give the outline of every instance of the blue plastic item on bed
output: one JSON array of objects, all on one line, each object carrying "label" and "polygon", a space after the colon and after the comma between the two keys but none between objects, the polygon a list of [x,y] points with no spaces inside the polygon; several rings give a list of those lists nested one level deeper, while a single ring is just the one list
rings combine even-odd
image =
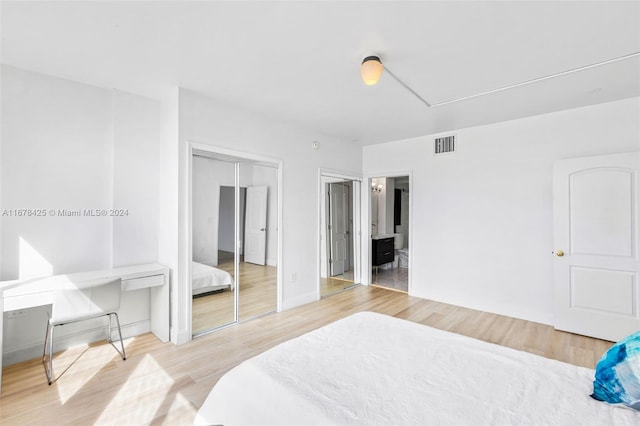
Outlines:
[{"label": "blue plastic item on bed", "polygon": [[620,403],[640,411],[640,332],[636,332],[617,343],[606,352],[597,363],[592,398],[614,404]]}]

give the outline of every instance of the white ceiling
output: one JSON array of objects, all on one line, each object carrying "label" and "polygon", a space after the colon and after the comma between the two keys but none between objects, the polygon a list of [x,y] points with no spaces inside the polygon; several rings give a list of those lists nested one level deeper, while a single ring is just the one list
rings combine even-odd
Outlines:
[{"label": "white ceiling", "polygon": [[640,95],[640,56],[540,82],[435,108],[428,108],[385,73],[377,86],[366,87],[359,78],[360,59],[371,53],[379,53],[385,65],[430,103],[442,102],[640,52],[640,1],[556,2],[398,2],[328,2],[212,2],[123,2],[20,2],[1,1],[1,63],[103,87],[114,88],[160,99],[178,85],[227,103],[344,139],[369,144],[462,128],[631,97]]}]

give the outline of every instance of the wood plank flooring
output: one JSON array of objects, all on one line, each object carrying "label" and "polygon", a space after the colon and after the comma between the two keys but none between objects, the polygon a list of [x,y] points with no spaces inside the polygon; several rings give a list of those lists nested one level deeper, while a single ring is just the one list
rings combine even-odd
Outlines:
[{"label": "wood plank flooring", "polygon": [[0,399],[0,424],[14,425],[31,424],[96,424],[131,425],[148,424],[187,425],[192,423],[195,413],[219,378],[237,364],[279,343],[359,311],[368,310],[386,314],[574,364],[593,368],[600,355],[610,346],[609,342],[557,331],[549,326],[412,297],[400,292],[376,287],[359,286],[331,297],[290,310],[255,319],[199,338],[185,345],[162,344],[151,333],[126,340],[128,360],[122,361],[112,347],[105,343],[67,351],[57,355],[54,367],[58,374],[71,366],[53,385],[48,387],[40,359],[29,361],[4,368],[2,395]]},{"label": "wood plank flooring", "polygon": [[348,280],[337,278],[330,277],[326,278],[320,278],[320,293],[321,297],[329,296],[349,288],[354,285],[353,280]]}]

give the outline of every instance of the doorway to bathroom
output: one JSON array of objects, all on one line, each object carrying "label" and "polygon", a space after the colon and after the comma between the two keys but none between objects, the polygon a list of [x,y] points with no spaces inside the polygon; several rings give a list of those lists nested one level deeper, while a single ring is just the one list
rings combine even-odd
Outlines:
[{"label": "doorway to bathroom", "polygon": [[370,179],[370,201],[371,255],[370,284],[409,293],[409,259],[410,211],[410,175],[386,176],[374,177]]}]

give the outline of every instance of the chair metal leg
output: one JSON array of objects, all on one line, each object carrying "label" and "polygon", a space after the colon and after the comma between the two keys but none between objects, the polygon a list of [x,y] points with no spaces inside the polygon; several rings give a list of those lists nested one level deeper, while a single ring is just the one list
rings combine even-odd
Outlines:
[{"label": "chair metal leg", "polygon": [[108,332],[107,341],[110,343],[112,343],[111,332],[112,334],[112,314],[107,314],[107,316],[109,320],[108,328]]},{"label": "chair metal leg", "polygon": [[[49,386],[52,384],[53,376],[53,352],[54,326],[47,322],[47,328],[45,337],[45,341],[43,351],[43,355],[42,359]],[[46,357],[47,353],[47,346],[49,346],[49,354],[48,363]],[[47,364],[49,365],[47,369]]]},{"label": "chair metal leg", "polygon": [[[121,332],[121,328],[118,315],[116,312],[108,314],[109,318],[109,334],[108,339],[109,343],[113,346],[116,351],[121,355],[123,360],[126,360],[126,355],[123,341]],[[111,338],[111,323],[112,315],[114,315],[116,319],[121,348],[121,350],[116,347]]]},{"label": "chair metal leg", "polygon": [[45,340],[43,348],[42,362],[49,384],[51,384],[50,376],[49,372],[47,368],[47,364],[46,355],[49,336],[49,331],[50,327],[48,322],[46,328]]},{"label": "chair metal leg", "polygon": [[49,379],[49,383],[50,385],[52,381],[54,376],[53,375],[53,355],[54,339],[54,335],[55,325],[52,325],[50,331],[50,335],[49,356],[49,370],[50,374]]},{"label": "chair metal leg", "polygon": [[49,324],[47,323],[45,338],[45,340],[43,348],[43,353],[42,357],[43,363],[45,362],[46,352],[47,345],[49,336]]}]

